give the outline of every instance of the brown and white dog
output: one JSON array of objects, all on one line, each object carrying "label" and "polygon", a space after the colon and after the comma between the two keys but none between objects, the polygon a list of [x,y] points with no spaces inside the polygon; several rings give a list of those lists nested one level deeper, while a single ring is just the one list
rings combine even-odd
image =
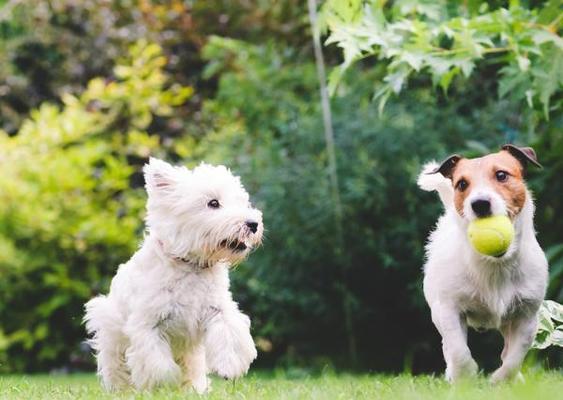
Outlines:
[{"label": "brown and white dog", "polygon": [[[505,145],[499,152],[470,160],[454,154],[440,165],[432,163],[426,165],[418,180],[419,186],[426,191],[438,191],[446,212],[439,219],[435,230],[430,234],[426,249],[427,259],[424,268],[424,295],[431,309],[432,319],[442,338],[444,356],[446,363],[446,379],[451,382],[477,373],[478,368],[467,345],[467,326],[479,329],[498,329],[504,337],[504,348],[501,356],[502,364],[492,375],[491,381],[498,382],[515,377],[533,341],[537,327],[537,311],[544,297],[548,278],[547,260],[536,239],[533,221],[534,209],[533,200],[524,180],[527,167],[531,165],[539,166],[534,149]],[[498,257],[487,256],[477,253],[468,241],[467,228],[470,221],[492,215],[507,215],[515,226],[515,238],[506,253]]]}]

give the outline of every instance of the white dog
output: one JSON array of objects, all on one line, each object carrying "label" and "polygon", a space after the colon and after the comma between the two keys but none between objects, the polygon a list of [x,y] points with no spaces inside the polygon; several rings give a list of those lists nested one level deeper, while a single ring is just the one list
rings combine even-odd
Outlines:
[{"label": "white dog", "polygon": [[[501,355],[502,365],[493,374],[491,380],[497,382],[512,378],[518,374],[522,362],[533,341],[537,327],[537,312],[545,294],[548,274],[546,258],[536,239],[533,222],[534,207],[532,197],[525,185],[523,176],[529,163],[539,166],[535,153],[531,148],[520,148],[506,144],[500,152],[475,159],[468,159],[453,155],[440,165],[433,163],[427,165],[418,180],[419,186],[425,190],[437,190],[445,207],[445,214],[439,219],[435,231],[431,233],[427,247],[427,260],[425,265],[424,294],[431,309],[432,319],[442,337],[443,352],[446,363],[446,379],[452,382],[462,377],[476,374],[478,368],[467,345],[467,326],[479,329],[499,329],[504,339],[504,348]],[[506,215],[512,220],[516,232],[514,240],[506,253],[498,258],[479,254],[470,245],[467,235],[467,227],[472,220],[490,215]]]},{"label": "white dog", "polygon": [[226,167],[203,164],[192,170],[172,166],[153,157],[144,169],[148,198],[146,219],[148,234],[141,247],[128,262],[120,266],[107,296],[99,296],[86,303],[86,330],[93,335],[91,343],[97,355],[98,371],[104,386],[109,390],[121,389],[131,384],[138,389],[149,389],[158,385],[184,383],[190,385],[200,394],[209,390],[208,372],[214,372],[225,378],[235,378],[245,374],[257,354],[250,332],[250,319],[237,308],[229,289],[229,266],[240,261],[261,241],[263,228],[261,212],[251,206],[248,195],[238,179]]}]

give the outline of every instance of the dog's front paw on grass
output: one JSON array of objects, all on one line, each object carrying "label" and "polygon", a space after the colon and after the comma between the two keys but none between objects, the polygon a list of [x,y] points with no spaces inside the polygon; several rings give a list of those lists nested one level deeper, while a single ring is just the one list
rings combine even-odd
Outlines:
[{"label": "dog's front paw on grass", "polygon": [[524,384],[525,380],[521,372],[517,369],[512,369],[502,366],[493,372],[489,380],[493,384],[499,384],[505,382],[520,382]]},{"label": "dog's front paw on grass", "polygon": [[228,313],[223,312],[211,320],[207,326],[205,339],[206,357],[209,369],[224,378],[230,379],[234,379],[246,374],[251,364],[257,356],[257,351],[250,333],[250,322],[247,316],[241,313],[237,312]]},{"label": "dog's front paw on grass", "polygon": [[220,365],[216,366],[213,370],[219,376],[225,379],[236,379],[246,374],[248,372],[251,362],[246,362],[233,354],[233,356],[226,360]]},{"label": "dog's front paw on grass", "polygon": [[228,345],[221,348],[213,352],[208,352],[208,364],[211,370],[220,376],[227,379],[234,379],[242,376],[246,374],[251,364],[257,356],[257,352],[249,332],[242,336],[244,337],[234,336],[228,341]]},{"label": "dog's front paw on grass", "polygon": [[167,362],[160,360],[160,361],[145,365],[132,368],[132,381],[136,389],[141,390],[148,390],[162,386],[175,386],[180,382],[181,376],[181,369],[177,364],[172,361]]},{"label": "dog's front paw on grass", "polygon": [[468,358],[460,362],[450,365],[446,369],[446,380],[450,383],[455,383],[461,380],[471,378],[476,376],[478,372],[478,365],[472,358]]},{"label": "dog's front paw on grass", "polygon": [[216,373],[221,377],[228,379],[235,379],[246,374],[251,364],[257,356],[257,352],[253,342],[250,347],[247,343],[243,346],[237,346],[229,349],[225,349],[220,353],[216,354],[212,359],[208,361],[212,371]]},{"label": "dog's front paw on grass", "polygon": [[209,379],[205,375],[204,377],[191,381],[191,387],[197,395],[202,395],[207,394],[211,392],[211,384]]}]

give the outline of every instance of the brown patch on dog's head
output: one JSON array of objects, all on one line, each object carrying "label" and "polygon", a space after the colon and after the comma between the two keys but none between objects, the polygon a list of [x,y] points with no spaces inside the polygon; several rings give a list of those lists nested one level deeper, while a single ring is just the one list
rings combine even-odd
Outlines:
[{"label": "brown patch on dog's head", "polygon": [[528,164],[532,164],[541,167],[537,160],[535,153],[532,148],[519,148],[512,145],[504,145],[501,151],[478,158],[472,159],[467,159],[456,155],[448,158],[435,172],[439,172],[446,177],[451,179],[454,187],[454,205],[459,215],[464,217],[464,207],[465,201],[475,187],[490,187],[503,198],[510,218],[514,218],[523,209],[526,199],[526,188],[524,177]]}]

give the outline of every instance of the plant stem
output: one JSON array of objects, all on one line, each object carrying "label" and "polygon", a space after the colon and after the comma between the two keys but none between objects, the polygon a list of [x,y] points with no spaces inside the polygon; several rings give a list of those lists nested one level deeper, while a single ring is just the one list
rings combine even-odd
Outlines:
[{"label": "plant stem", "polygon": [[331,191],[336,231],[335,245],[337,260],[342,263],[341,271],[342,275],[341,289],[342,293],[342,304],[345,321],[346,333],[348,341],[348,350],[351,363],[355,365],[357,361],[357,356],[356,343],[353,325],[351,295],[347,289],[347,264],[344,260],[343,253],[344,244],[342,220],[342,207],[339,189],[337,166],[332,118],[330,102],[326,85],[326,75],[324,58],[320,38],[320,34],[317,23],[317,6],[315,0],[308,0],[308,6],[309,16],[313,37],[313,44],[320,90],[326,148],[328,160],[328,169],[331,186]]}]

